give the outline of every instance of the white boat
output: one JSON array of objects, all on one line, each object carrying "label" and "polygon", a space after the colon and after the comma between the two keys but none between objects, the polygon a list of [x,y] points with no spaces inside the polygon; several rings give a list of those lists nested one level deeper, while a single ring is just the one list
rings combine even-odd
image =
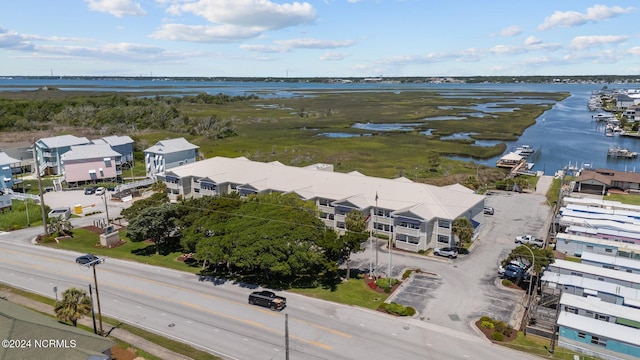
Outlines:
[{"label": "white boat", "polygon": [[626,158],[628,159],[633,158],[637,158],[639,153],[631,151],[628,149],[617,147],[618,148],[611,147],[608,151],[607,156],[611,158]]}]

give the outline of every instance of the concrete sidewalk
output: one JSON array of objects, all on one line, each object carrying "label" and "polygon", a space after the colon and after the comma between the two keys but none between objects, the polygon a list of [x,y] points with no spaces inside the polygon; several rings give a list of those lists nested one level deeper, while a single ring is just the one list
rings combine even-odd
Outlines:
[{"label": "concrete sidewalk", "polygon": [[[124,330],[120,328],[115,328],[103,322],[103,330],[106,334],[110,332],[109,337],[120,340],[129,344],[136,349],[140,349],[152,355],[162,359],[172,359],[187,360],[192,358],[181,355]],[[4,289],[0,289],[0,297],[27,308],[49,315],[56,316],[53,307],[47,304],[39,302],[35,300],[15,294],[9,290]],[[79,320],[78,323],[88,327],[92,328],[93,324],[91,316],[86,316]]]}]

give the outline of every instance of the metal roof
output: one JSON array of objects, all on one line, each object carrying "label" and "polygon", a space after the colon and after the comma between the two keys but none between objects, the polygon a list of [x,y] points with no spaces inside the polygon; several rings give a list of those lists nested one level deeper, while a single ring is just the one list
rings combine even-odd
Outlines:
[{"label": "metal roof", "polygon": [[605,338],[615,340],[629,344],[638,345],[638,339],[640,339],[640,329],[636,329],[631,327],[623,326],[584,316],[583,316],[563,311],[559,314],[557,322],[558,326],[566,327],[594,335],[601,336]]},{"label": "metal roof", "polygon": [[70,135],[66,135],[56,136],[55,137],[41,138],[38,142],[42,143],[49,149],[65,147],[75,145],[79,145],[88,144],[91,142],[85,137],[77,137],[73,135]]},{"label": "metal roof", "polygon": [[155,145],[144,150],[144,153],[163,153],[163,154],[176,152],[186,150],[194,149],[198,149],[199,146],[190,143],[184,138],[177,138],[175,139],[170,139],[158,141]]},{"label": "metal roof", "polygon": [[110,157],[119,157],[122,155],[111,148],[111,146],[107,144],[91,144],[85,145],[71,146],[70,150],[62,155],[61,158],[63,161],[78,160],[92,159]]},{"label": "metal roof", "polygon": [[243,157],[235,158],[216,157],[173,168],[167,172],[180,177],[195,176],[209,179],[217,183],[232,183],[251,186],[258,191],[272,190],[286,193],[293,192],[306,199],[324,198],[335,201],[340,200],[355,204],[362,209],[375,206],[391,210],[411,209],[411,212],[427,220],[434,218],[454,219],[467,213],[469,209],[484,202],[485,196],[476,194],[469,189],[462,186],[440,187],[421,183],[409,182],[404,179],[398,180],[335,172],[326,170],[326,166],[316,167],[312,166],[304,168],[251,161]]}]

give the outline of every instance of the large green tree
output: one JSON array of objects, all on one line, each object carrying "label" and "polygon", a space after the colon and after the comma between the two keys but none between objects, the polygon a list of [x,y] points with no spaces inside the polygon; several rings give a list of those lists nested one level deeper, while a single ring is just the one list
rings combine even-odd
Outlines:
[{"label": "large green tree", "polygon": [[206,223],[193,222],[199,226],[207,226],[196,246],[196,258],[215,264],[225,264],[242,274],[251,274],[259,276],[267,282],[285,286],[302,278],[315,278],[323,269],[324,257],[317,243],[322,236],[324,225],[317,216],[317,211],[313,203],[303,201],[294,194],[266,194],[253,196],[241,202],[239,207],[223,221]]},{"label": "large green tree", "polygon": [[84,290],[73,288],[69,288],[62,293],[62,299],[56,302],[54,308],[57,319],[64,322],[70,321],[74,327],[78,326],[76,322],[91,311],[91,300]]},{"label": "large green tree", "polygon": [[146,208],[141,211],[129,224],[127,228],[127,235],[133,242],[139,242],[147,240],[151,240],[155,245],[155,251],[158,255],[161,249],[166,243],[170,236],[178,230],[177,225],[176,209],[174,205],[166,203],[159,206]]},{"label": "large green tree", "polygon": [[136,201],[129,207],[121,211],[122,216],[129,221],[131,221],[137,217],[143,210],[153,207],[157,207],[170,201],[166,192],[162,191],[163,192],[157,192],[146,198],[141,199]]}]

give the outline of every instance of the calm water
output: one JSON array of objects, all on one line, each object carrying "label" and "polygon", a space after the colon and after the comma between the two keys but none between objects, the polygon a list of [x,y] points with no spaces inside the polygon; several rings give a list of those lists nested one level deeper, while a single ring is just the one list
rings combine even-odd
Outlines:
[{"label": "calm water", "polygon": [[[507,152],[513,151],[520,145],[527,144],[537,149],[541,148],[541,154],[535,162],[534,170],[539,170],[551,175],[564,166],[589,164],[594,167],[602,167],[630,171],[640,171],[640,163],[637,159],[627,160],[613,160],[607,158],[607,150],[611,147],[621,147],[640,152],[640,139],[616,136],[606,138],[603,128],[596,125],[591,116],[596,114],[587,110],[587,103],[592,91],[601,89],[603,84],[406,84],[344,84],[261,82],[216,81],[150,80],[100,79],[96,80],[80,79],[11,79],[1,78],[0,83],[0,91],[34,90],[43,86],[55,87],[64,90],[125,91],[178,91],[189,94],[206,92],[211,94],[224,93],[232,96],[254,94],[265,97],[280,97],[303,96],[308,91],[320,90],[341,92],[348,91],[384,91],[439,90],[456,89],[451,96],[477,96],[472,90],[571,92],[571,96],[553,107],[538,118],[536,124],[528,128],[517,142],[507,143]],[[608,89],[640,88],[638,84],[627,85],[609,84]],[[486,160],[475,160],[476,163],[494,166],[499,157]],[[470,90],[467,95],[459,90]],[[492,145],[489,141],[479,145]],[[464,132],[463,120],[460,133]],[[464,161],[471,159],[457,158]]]}]

